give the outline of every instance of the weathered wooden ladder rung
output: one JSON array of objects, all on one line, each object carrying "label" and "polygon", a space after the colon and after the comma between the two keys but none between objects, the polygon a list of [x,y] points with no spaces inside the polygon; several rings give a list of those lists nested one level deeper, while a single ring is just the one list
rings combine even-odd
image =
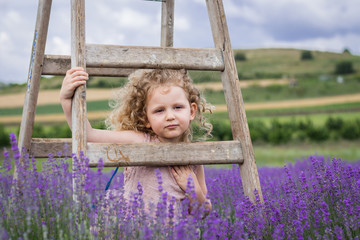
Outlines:
[{"label": "weathered wooden ladder rung", "polygon": [[[124,166],[160,166],[183,165],[214,164],[239,164],[243,163],[243,158],[240,141],[225,141],[217,142],[213,142],[183,143],[171,144],[173,143],[146,143],[124,144],[88,143],[87,144],[87,156],[90,160],[89,167],[97,167],[99,159],[102,159],[105,167]],[[68,157],[69,153],[64,145],[66,144],[70,147],[72,143],[71,139],[49,139],[32,138],[30,155],[37,157],[48,157],[48,152],[59,153],[56,157]]]},{"label": "weathered wooden ladder rung", "polygon": [[[132,68],[136,69],[143,68],[153,69],[158,68],[163,68],[197,70],[207,70],[220,71],[224,70],[224,61],[221,49],[191,48],[149,47],[140,47],[128,46],[110,45],[86,44],[86,68],[105,68],[102,72],[107,73],[106,68]],[[70,61],[70,56],[45,55],[42,74],[46,75],[65,74],[71,65]]]}]

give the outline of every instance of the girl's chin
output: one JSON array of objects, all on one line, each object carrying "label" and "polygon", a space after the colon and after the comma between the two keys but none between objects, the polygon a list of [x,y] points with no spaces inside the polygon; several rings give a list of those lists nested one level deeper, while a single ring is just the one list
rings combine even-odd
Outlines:
[{"label": "girl's chin", "polygon": [[181,136],[177,135],[173,136],[169,135],[171,136],[158,136],[159,140],[162,142],[179,142],[181,138]]}]

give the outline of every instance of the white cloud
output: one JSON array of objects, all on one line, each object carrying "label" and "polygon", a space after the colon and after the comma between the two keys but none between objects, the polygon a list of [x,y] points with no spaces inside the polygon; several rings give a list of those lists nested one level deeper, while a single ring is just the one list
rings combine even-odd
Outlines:
[{"label": "white cloud", "polygon": [[200,4],[204,6],[206,6],[206,1],[204,0],[193,0],[193,2],[197,3],[195,4]]},{"label": "white cloud", "polygon": [[125,8],[120,11],[122,12],[114,12],[111,17],[113,18],[116,24],[122,27],[132,29],[140,29],[148,26],[148,25],[153,19],[152,17],[147,15],[142,12],[136,11],[130,8]]},{"label": "white cloud", "polygon": [[[264,0],[223,0],[233,48],[288,47],[333,51],[340,52],[347,46],[353,54],[360,54],[360,27],[359,0],[278,0],[274,1]],[[86,1],[86,39],[88,43],[159,46],[160,42],[161,16],[161,3],[153,1],[131,0],[117,0],[97,1]],[[37,12],[37,1],[10,0],[0,1],[0,57],[1,81],[13,81],[20,82],[26,80]],[[177,0],[175,5],[174,47],[212,47],[213,43],[205,0]],[[69,1],[53,1],[46,49],[46,53],[53,54],[70,54],[70,6]]]},{"label": "white cloud", "polygon": [[[309,0],[291,0],[293,1],[283,0],[272,1],[264,0],[246,0],[235,3],[229,0],[229,9],[244,9],[241,14],[247,16],[246,12],[253,12],[255,16],[259,16],[263,21],[252,21],[258,27],[264,27],[268,29],[270,33],[274,31],[285,31],[289,28],[300,28],[300,31],[308,29],[306,33],[314,32],[318,32],[318,38],[322,34],[330,34],[336,31],[360,31],[359,25],[360,19],[358,12],[359,3],[355,0],[345,0],[341,1],[329,0],[319,0],[315,1]],[[230,7],[235,4],[239,7]]]},{"label": "white cloud", "polygon": [[0,32],[0,49],[2,50],[0,50],[2,57],[5,52],[5,51],[9,51],[9,49],[12,49],[13,45],[9,35],[7,32]]},{"label": "white cloud", "polygon": [[185,31],[189,30],[190,28],[189,18],[182,16],[177,16],[174,22],[174,27],[176,30]]},{"label": "white cloud", "polygon": [[3,23],[7,24],[4,26],[9,27],[16,25],[21,24],[22,20],[20,15],[17,11],[11,10],[5,14],[6,15],[2,17],[3,19]]},{"label": "white cloud", "polygon": [[[51,54],[64,55],[70,55],[71,53],[71,49],[70,42],[68,41],[66,41],[62,38],[58,36],[54,36],[47,40],[47,46],[45,46],[49,49],[51,49]],[[47,49],[46,50],[46,54],[47,52],[50,54],[50,51],[47,51]]]},{"label": "white cloud", "polygon": [[346,47],[352,52],[360,52],[360,46],[356,43],[360,43],[360,35],[350,34],[346,35],[338,35],[328,38],[324,38],[320,37],[318,38],[308,39],[300,41],[279,41],[269,40],[263,43],[263,47],[284,47],[304,49],[337,52],[342,52]]}]

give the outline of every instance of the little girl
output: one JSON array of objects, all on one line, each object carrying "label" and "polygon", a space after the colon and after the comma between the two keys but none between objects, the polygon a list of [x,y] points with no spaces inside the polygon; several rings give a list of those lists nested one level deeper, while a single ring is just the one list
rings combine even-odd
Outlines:
[{"label": "little girl", "polygon": [[[87,120],[87,142],[113,143],[169,142],[173,143],[182,142],[190,142],[192,138],[192,132],[191,121],[197,121],[202,129],[206,132],[205,136],[210,134],[212,128],[211,124],[206,123],[203,113],[207,110],[211,111],[187,74],[185,70],[176,70],[161,69],[157,70],[138,70],[129,76],[129,82],[121,91],[120,97],[114,103],[113,110],[106,122],[112,130],[93,129]],[[211,202],[206,197],[207,191],[203,165],[191,166],[153,167],[142,166],[138,167],[124,167],[124,195],[126,199],[130,199],[131,193],[136,192],[138,181],[142,185],[144,202],[156,203],[159,199],[160,195],[156,173],[156,168],[161,172],[163,190],[180,201],[189,197],[191,202],[196,200],[211,211]],[[71,129],[72,98],[75,90],[78,86],[85,84],[88,79],[88,74],[81,68],[71,68],[66,74],[60,92],[60,100],[68,123]],[[191,199],[185,192],[189,175],[192,177],[196,199]]]}]

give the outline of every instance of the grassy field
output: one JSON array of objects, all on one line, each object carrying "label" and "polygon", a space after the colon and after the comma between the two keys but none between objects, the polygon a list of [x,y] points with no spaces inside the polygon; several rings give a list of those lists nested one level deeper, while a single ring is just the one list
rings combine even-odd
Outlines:
[{"label": "grassy field", "polygon": [[258,166],[282,166],[289,162],[294,162],[297,160],[305,158],[311,155],[322,155],[326,158],[334,158],[332,157],[340,158],[345,161],[360,161],[360,141],[343,141],[333,141],[321,143],[313,143],[309,144],[303,143],[296,143],[281,145],[254,145],[254,152],[256,161]]},{"label": "grassy field", "polygon": [[[360,56],[354,55],[312,51],[313,59],[308,61],[300,61],[301,50],[291,49],[261,49],[241,50],[234,50],[235,54],[240,52],[245,54],[246,61],[236,61],[239,77],[243,83],[261,79],[287,79],[296,84],[274,84],[267,86],[253,85],[242,89],[244,103],[267,103],[273,101],[286,101],[296,99],[310,99],[316,97],[328,97],[360,93]],[[282,165],[287,161],[292,161],[300,157],[316,153],[328,156],[337,156],[350,161],[360,160],[359,141],[349,142],[342,140],[338,142],[327,142],[319,144],[311,143],[291,143],[287,145],[266,145],[262,144],[254,146],[256,159],[259,166]],[[280,122],[297,121],[309,119],[316,125],[322,126],[329,116],[340,117],[344,120],[360,119],[360,98],[357,102],[335,103],[319,106],[298,107],[251,110],[246,111],[248,121],[260,120],[269,125],[276,117]],[[88,88],[115,88],[121,86],[125,83],[125,78],[114,78],[92,77],[88,84]],[[209,71],[188,71],[195,83],[220,82],[220,73]],[[334,74],[336,64],[342,61],[352,61],[355,74],[343,75],[343,82],[338,82],[338,76]],[[225,104],[224,91],[205,89],[203,91],[206,98],[211,104],[218,105]],[[63,114],[60,104],[48,104],[37,106],[37,115]],[[41,83],[41,89],[60,89],[62,77],[57,76],[50,78],[42,78]],[[108,100],[87,101],[88,112],[109,110]],[[25,84],[20,85],[15,84],[0,89],[0,96],[25,91]],[[0,109],[0,116],[21,116],[23,107],[5,107]],[[18,132],[19,123],[5,123],[7,132]],[[228,119],[228,112],[218,112],[209,117],[213,119]],[[48,127],[55,123],[39,123]],[[101,119],[91,121],[97,124]]]},{"label": "grassy field", "polygon": [[[243,99],[245,103],[256,103],[287,100],[300,99],[305,99],[319,97],[337,96],[347,94],[354,94],[359,93],[360,85],[360,77],[359,79],[352,77],[346,77],[344,84],[338,84],[334,79],[326,81],[321,81],[317,79],[302,79],[297,86],[293,87],[286,85],[273,85],[265,87],[253,86],[242,89]],[[205,90],[204,95],[208,102],[214,105],[225,104],[224,91]],[[60,104],[49,104],[47,105],[39,105],[37,108],[37,114],[46,114],[63,113]],[[108,100],[101,100],[97,101],[88,101],[87,104],[88,111],[109,110]],[[5,116],[22,115],[22,107],[7,107],[5,108],[0,108],[0,116]],[[360,108],[360,98],[359,103],[339,104],[336,106],[336,110],[354,108]],[[330,108],[335,105],[332,103],[330,107],[325,106],[325,108]]]},{"label": "grassy field", "polygon": [[[338,83],[335,77],[324,80],[317,78],[301,78],[297,80],[296,86],[282,85],[276,84],[265,87],[258,86],[257,85],[242,89],[243,100],[248,103],[259,102],[273,101],[297,99],[312,98],[318,97],[333,96],[357,93],[359,93],[360,85],[360,78],[355,77],[346,77],[342,84]],[[204,93],[206,99],[213,104],[225,104],[225,99],[223,91],[206,90]]]},{"label": "grassy field", "polygon": [[293,49],[251,49],[249,50],[234,50],[235,53],[240,52],[245,53],[246,61],[237,62],[237,68],[242,78],[247,79],[258,78],[262,76],[292,76],[296,77],[308,75],[318,76],[323,75],[331,75],[334,73],[335,65],[341,61],[349,61],[353,62],[353,65],[356,72],[360,72],[360,56],[347,54],[340,54],[328,52],[312,51],[313,58],[312,60],[304,61],[300,59],[302,50]]}]

